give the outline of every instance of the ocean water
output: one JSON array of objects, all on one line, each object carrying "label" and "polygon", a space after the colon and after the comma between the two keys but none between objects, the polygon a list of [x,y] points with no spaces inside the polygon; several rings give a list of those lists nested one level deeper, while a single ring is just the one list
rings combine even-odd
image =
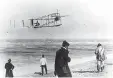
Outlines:
[{"label": "ocean water", "polygon": [[[41,57],[42,54],[44,54],[47,59],[48,65],[48,71],[51,67],[51,64],[54,64],[55,56],[56,51],[60,48],[63,40],[47,39],[43,40],[39,39],[14,39],[16,40],[12,39],[14,40],[0,40],[0,58],[1,66],[0,68],[3,72],[3,76],[5,71],[4,66],[8,59],[10,58],[12,59],[12,63],[13,63],[15,67],[14,74],[17,76],[25,75],[32,72],[33,74],[36,71],[41,71],[37,69],[41,68],[40,67],[39,61]],[[98,43],[100,43],[104,46],[106,53],[111,53],[113,50],[113,41],[111,40],[66,40],[70,43],[69,50],[69,56],[72,58],[78,58],[92,56],[94,55],[95,49]],[[32,71],[29,71],[29,67],[30,69]],[[53,66],[52,69],[54,69]],[[33,66],[34,64],[34,68]],[[35,68],[36,67],[38,68]]]}]

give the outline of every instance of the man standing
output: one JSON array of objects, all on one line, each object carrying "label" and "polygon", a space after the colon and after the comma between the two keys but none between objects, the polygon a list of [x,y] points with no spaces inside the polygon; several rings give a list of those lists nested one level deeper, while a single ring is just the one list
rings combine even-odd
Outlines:
[{"label": "man standing", "polygon": [[42,77],[44,73],[43,69],[45,68],[46,75],[47,73],[47,62],[45,57],[44,56],[43,54],[41,59],[40,60],[40,64],[42,73]]},{"label": "man standing", "polygon": [[101,71],[103,71],[104,67],[104,62],[106,58],[105,55],[105,51],[102,45],[99,43],[97,46],[96,50],[95,51],[97,63],[97,68],[98,72]]},{"label": "man standing", "polygon": [[13,71],[12,71],[14,68],[13,64],[11,62],[11,58],[10,60],[9,58],[8,63],[5,64],[6,73],[6,77],[13,77]]},{"label": "man standing", "polygon": [[68,64],[68,61],[69,63],[71,59],[69,58],[71,57],[68,57],[69,52],[68,49],[69,43],[67,41],[63,41],[61,49],[60,49],[56,52],[55,63],[55,72],[54,73],[59,77],[72,77]]}]

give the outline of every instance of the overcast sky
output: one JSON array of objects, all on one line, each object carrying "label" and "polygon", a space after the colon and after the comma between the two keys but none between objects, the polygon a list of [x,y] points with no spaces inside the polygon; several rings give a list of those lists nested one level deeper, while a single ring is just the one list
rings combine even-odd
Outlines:
[{"label": "overcast sky", "polygon": [[[50,38],[75,39],[113,39],[113,34],[112,36],[113,30],[113,0],[0,0],[0,38],[13,38],[13,39],[17,38],[21,39],[19,38],[34,38],[32,39],[41,38]],[[59,9],[59,11],[61,14],[62,15],[70,15],[62,19],[62,26],[58,27],[50,28],[41,28],[37,29],[27,28],[22,28],[22,24],[21,20],[26,20],[26,21],[30,18],[37,18],[41,16],[50,14],[56,12],[56,9]],[[13,28],[13,24],[15,19],[15,22],[16,28]],[[12,26],[10,26],[10,19],[12,22]]]}]

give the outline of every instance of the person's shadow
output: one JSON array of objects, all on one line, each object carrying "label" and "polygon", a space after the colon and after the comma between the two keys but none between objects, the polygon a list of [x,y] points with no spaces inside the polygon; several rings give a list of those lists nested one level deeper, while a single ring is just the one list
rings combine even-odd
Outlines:
[{"label": "person's shadow", "polygon": [[98,73],[98,71],[85,71],[82,70],[78,71],[73,71],[73,73]]},{"label": "person's shadow", "polygon": [[[98,71],[94,70],[88,71],[90,70],[86,71],[88,70],[84,71],[86,70],[80,70],[76,71],[71,71],[74,73],[98,73]],[[104,67],[108,66],[113,66],[113,63],[104,63],[107,65]],[[104,69],[105,69],[106,68],[104,68]]]}]

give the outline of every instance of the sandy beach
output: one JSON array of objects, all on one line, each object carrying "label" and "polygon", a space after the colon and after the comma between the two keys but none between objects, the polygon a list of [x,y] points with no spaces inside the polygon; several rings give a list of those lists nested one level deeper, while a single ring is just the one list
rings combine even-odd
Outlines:
[{"label": "sandy beach", "polygon": [[[19,40],[21,41],[13,41],[2,43],[2,44],[6,45],[6,44],[10,46],[3,47],[3,45],[1,45],[0,61],[0,77],[3,78],[5,77],[5,70],[4,66],[8,59],[10,58],[12,59],[12,63],[15,67],[13,71],[14,75],[14,78],[23,78],[30,77],[28,78],[45,77],[55,77],[54,74],[54,64],[55,54],[58,49],[59,49],[62,42],[54,42],[56,41],[46,44],[48,43],[44,43],[44,41],[40,43],[40,41],[37,41],[37,40],[33,42],[32,40],[25,41],[21,40],[23,41]],[[85,41],[75,42],[73,40],[73,44],[70,45],[69,52],[70,50],[69,56],[71,57],[71,61],[69,64],[70,69],[71,69],[72,76],[76,78],[108,78],[112,78],[112,74],[111,73],[113,70],[113,54],[112,52],[113,50],[111,42],[103,42],[105,49],[107,53],[107,58],[105,62],[105,69],[103,72],[97,73],[96,65],[96,61],[94,52],[97,44],[98,42],[97,43],[90,41],[89,40],[87,44]],[[40,64],[39,62],[42,53],[45,54],[45,55],[47,59],[47,64],[48,74],[44,74],[44,76],[39,75],[39,72],[41,72]]]},{"label": "sandy beach", "polygon": [[[109,54],[108,53],[107,58],[105,62],[105,70],[102,72],[98,73],[96,69],[96,63],[95,56],[85,57],[77,59],[72,58],[71,62],[69,64],[70,70],[71,68],[72,76],[75,78],[112,78],[113,76],[112,71],[113,73],[113,60],[112,62],[113,58],[113,52],[112,54]],[[24,69],[24,71],[22,68],[16,69],[14,69],[14,75],[15,75],[17,76],[13,78],[25,78],[30,77],[28,78],[45,77],[55,77],[53,71],[54,73],[54,64],[48,64],[48,72],[47,76],[45,73],[44,76],[39,75],[37,72],[40,72],[40,67],[37,67],[40,65],[36,64],[32,64],[32,65],[25,66]],[[15,73],[17,72],[15,71],[23,71],[21,72]],[[4,72],[2,75],[5,74]],[[1,72],[3,72],[2,70]],[[23,74],[24,72],[24,76]]]},{"label": "sandy beach", "polygon": [[[113,58],[113,54],[108,54],[107,56],[107,60],[105,62],[105,70],[102,72],[98,73],[96,69],[96,63],[95,56],[80,58],[81,59],[76,59],[72,58],[72,60],[69,64],[72,74],[73,77],[76,78],[112,78],[113,76],[112,71],[113,73],[113,60],[112,62]],[[46,76],[46,74],[43,76],[39,75],[37,72],[37,71],[30,74],[25,75],[22,77],[55,77],[53,73],[53,69],[54,71],[53,66],[52,64],[51,66],[49,66],[48,74]],[[33,68],[31,71],[34,70]]]},{"label": "sandy beach", "polygon": [[[72,76],[75,78],[112,78],[113,76],[112,71],[113,73],[113,60],[112,62],[113,58],[113,53],[109,54],[107,54],[107,58],[105,62],[105,70],[102,72],[98,73],[96,69],[96,63],[95,56],[86,57],[75,59],[77,58],[72,58],[71,62],[69,64],[70,70],[71,68]],[[19,68],[15,68],[14,71],[14,73],[15,77],[13,78],[28,78],[26,77],[30,78],[43,77],[55,77],[53,71],[54,73],[54,64],[49,64],[48,62],[48,72],[47,76],[45,73],[44,76],[39,75],[39,74],[37,73],[41,71],[39,65],[37,64],[28,65],[24,67],[24,71],[22,68],[17,69]],[[2,73],[1,77],[2,75],[2,78],[4,78],[5,70],[4,71],[0,71]],[[23,72],[18,72],[18,73],[15,71],[21,71]],[[24,76],[23,74],[24,72]]]},{"label": "sandy beach", "polygon": [[113,58],[113,56],[112,58],[113,54],[108,54],[107,56],[107,60],[105,62],[105,70],[102,72],[98,73],[96,69],[96,61],[93,57],[92,60],[90,57],[89,60],[91,60],[84,63],[73,66],[71,68],[73,75],[73,77],[82,78],[86,78],[84,77],[88,78],[92,78],[90,77],[97,78],[112,78],[113,74],[112,76],[113,68],[113,60],[112,62]]}]

